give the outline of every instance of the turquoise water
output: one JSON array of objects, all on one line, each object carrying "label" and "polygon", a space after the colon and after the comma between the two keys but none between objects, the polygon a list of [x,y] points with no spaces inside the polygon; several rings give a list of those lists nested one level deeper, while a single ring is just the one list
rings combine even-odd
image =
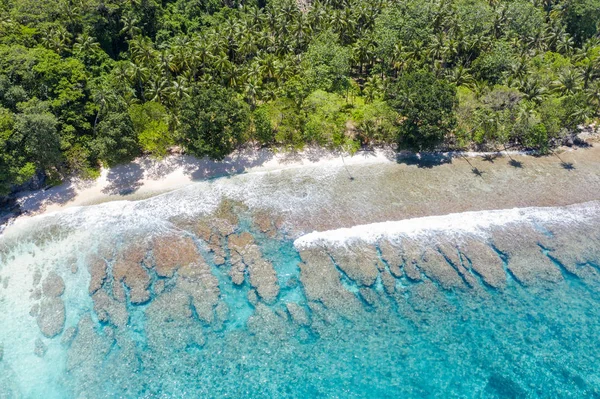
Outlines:
[{"label": "turquoise water", "polygon": [[[171,277],[159,276],[147,257],[141,263],[149,278],[149,299],[135,304],[127,282],[125,302],[111,305],[127,312],[127,324],[119,325],[116,316],[103,320],[88,292],[88,256],[99,251],[107,237],[116,233],[109,227],[87,232],[82,227],[58,232],[55,223],[22,231],[17,240],[3,239],[0,265],[0,398],[116,398],[218,397],[229,398],[525,398],[563,398],[600,397],[600,316],[599,259],[589,259],[590,247],[585,248],[586,261],[571,270],[554,258],[552,249],[541,249],[535,241],[533,260],[550,259],[562,279],[550,284],[524,284],[509,271],[511,258],[503,255],[507,285],[505,289],[492,288],[475,272],[476,288],[446,289],[424,272],[421,282],[402,276],[393,278],[394,292],[387,292],[382,281],[391,268],[386,260],[371,287],[362,286],[338,266],[332,266],[345,293],[341,309],[316,299],[305,284],[301,257],[292,239],[280,231],[270,235],[254,226],[249,213],[240,213],[234,233],[250,232],[263,259],[273,266],[279,291],[275,301],[263,300],[256,296],[248,268],[243,283],[236,285],[229,276],[233,261],[230,236],[220,238],[226,262],[217,265],[216,254],[194,229],[157,221],[119,231],[110,243],[117,249],[157,233],[191,238],[208,271],[217,280],[219,302],[213,305],[214,321],[203,320],[191,299],[178,288],[180,269]],[[61,297],[66,307],[66,320],[59,334],[51,338],[42,336],[28,305],[35,303],[36,280],[44,281],[51,269],[61,276],[66,288]],[[115,261],[108,259],[109,274],[102,286],[117,299],[110,271]],[[548,240],[557,239],[547,225],[534,223]],[[291,304],[306,318],[292,317]],[[584,277],[576,275],[583,269],[590,271]],[[36,352],[36,341],[45,348]],[[571,232],[582,227],[574,223]]]}]

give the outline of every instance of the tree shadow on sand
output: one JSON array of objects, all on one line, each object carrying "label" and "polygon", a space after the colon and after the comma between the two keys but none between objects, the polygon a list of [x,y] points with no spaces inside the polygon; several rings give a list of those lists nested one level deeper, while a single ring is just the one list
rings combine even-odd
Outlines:
[{"label": "tree shadow on sand", "polygon": [[103,194],[116,195],[128,195],[133,193],[142,186],[144,175],[144,170],[140,164],[136,163],[132,163],[124,165],[119,165],[112,168],[108,171],[107,177],[108,185],[102,189]]},{"label": "tree shadow on sand", "polygon": [[76,194],[76,186],[73,182],[67,185],[61,185],[42,190],[21,193],[17,196],[17,200],[20,205],[20,208],[25,212],[36,212],[45,208],[46,206],[56,204],[65,204],[75,198]]},{"label": "tree shadow on sand", "polygon": [[448,154],[440,153],[405,153],[398,153],[396,156],[396,162],[400,164],[405,164],[409,166],[416,166],[419,168],[426,168],[428,169],[443,165],[452,163],[452,156]]},{"label": "tree shadow on sand", "polygon": [[522,167],[523,169],[523,163],[514,159],[509,157],[510,159],[508,163],[510,166],[521,169]]}]

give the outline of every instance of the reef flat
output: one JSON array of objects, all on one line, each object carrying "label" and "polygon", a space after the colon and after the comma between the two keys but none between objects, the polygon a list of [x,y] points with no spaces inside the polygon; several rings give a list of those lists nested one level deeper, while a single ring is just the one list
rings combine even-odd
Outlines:
[{"label": "reef flat", "polygon": [[[475,198],[466,211],[412,218],[384,219],[385,215],[401,215],[418,194],[409,188],[381,184],[404,169],[403,164],[351,166],[354,181],[349,180],[345,168],[323,171],[301,169],[218,179],[136,202],[122,201],[69,209],[16,223],[0,239],[0,397],[203,397],[592,397],[600,394],[600,377],[596,365],[600,349],[600,324],[596,316],[600,298],[600,202],[593,200],[593,159],[582,160],[573,181],[587,181],[590,186],[563,195],[562,200],[580,198],[589,201],[562,206],[480,210]],[[543,172],[532,172],[532,186]],[[418,175],[425,169],[410,169]]]}]

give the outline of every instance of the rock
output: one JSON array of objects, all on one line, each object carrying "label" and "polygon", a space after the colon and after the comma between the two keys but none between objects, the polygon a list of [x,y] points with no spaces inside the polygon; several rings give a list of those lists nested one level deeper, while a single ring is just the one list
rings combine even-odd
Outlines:
[{"label": "rock", "polygon": [[[114,282],[123,282],[129,289],[129,297],[132,304],[139,304],[147,302],[150,298],[150,293],[148,289],[150,282],[150,277],[144,268],[141,264],[147,254],[145,246],[135,244],[128,247],[118,254],[112,270]],[[113,291],[116,285],[113,282]]]},{"label": "rock", "polygon": [[[248,269],[250,283],[256,290],[261,299],[269,303],[273,303],[277,297],[280,289],[278,283],[276,274],[271,263],[264,259],[259,248],[255,243],[251,234],[245,232],[239,235],[232,235],[229,239],[229,245],[231,253],[232,265],[232,271],[229,272],[234,282],[239,282],[244,269]],[[242,263],[245,267],[241,266]]]},{"label": "rock", "polygon": [[544,247],[550,250],[550,255],[555,259],[569,272],[582,278],[600,277],[597,269],[589,265],[595,263],[600,257],[600,231],[598,222],[590,219],[589,224],[565,225],[557,225],[550,228],[552,235],[551,237],[542,237],[541,242]]},{"label": "rock", "polygon": [[340,280],[340,274],[336,269],[330,257],[324,248],[318,247],[314,247],[309,249],[301,250],[300,255],[303,261],[300,265],[301,272],[300,277],[307,298],[311,301],[319,301],[325,306],[340,313],[347,315],[353,314],[361,310],[361,305],[356,296],[344,288]]},{"label": "rock", "polygon": [[256,290],[252,289],[253,290],[249,290],[247,296],[248,301],[254,306],[258,303],[258,299],[259,300],[257,295]]},{"label": "rock", "polygon": [[126,301],[126,295],[124,287],[122,282],[120,281],[114,281],[113,279],[112,286],[112,295],[118,302],[125,303]]},{"label": "rock", "polygon": [[182,290],[177,288],[169,292],[164,293],[150,303],[146,311],[147,322],[145,327],[149,346],[155,351],[159,353],[163,352],[181,351],[192,345],[197,346],[202,346],[205,342],[201,326],[192,319],[191,297]]},{"label": "rock", "polygon": [[339,268],[344,271],[348,277],[360,285],[365,286],[372,286],[375,282],[379,273],[378,268],[379,258],[375,249],[370,245],[354,243],[353,245],[346,247],[332,247],[327,249]]},{"label": "rock", "polygon": [[205,222],[199,222],[196,230],[199,237],[200,237],[205,241],[208,246],[210,251],[214,254],[214,263],[218,266],[225,264],[225,252],[223,246],[221,245],[222,237]]},{"label": "rock", "polygon": [[170,236],[159,236],[154,239],[152,251],[155,263],[154,267],[157,273],[161,277],[172,277],[177,269],[190,264],[196,262],[200,255],[197,250],[196,245],[190,237]]},{"label": "rock", "polygon": [[224,199],[220,204],[214,214],[214,218],[212,223],[221,236],[227,236],[234,233],[239,222],[238,217],[235,212],[246,208],[242,203],[232,201],[228,199]]},{"label": "rock", "polygon": [[471,288],[477,287],[477,281],[475,277],[463,263],[459,250],[456,244],[451,242],[447,240],[441,239],[437,244],[437,249],[439,252],[446,260],[458,273],[467,285]]},{"label": "rock", "polygon": [[37,339],[35,342],[34,353],[37,357],[43,358],[45,355],[48,349],[41,339]]},{"label": "rock", "polygon": [[476,238],[469,238],[460,244],[461,255],[466,259],[465,264],[470,264],[471,269],[479,275],[483,280],[487,284],[494,288],[503,289],[506,287],[506,274],[504,270],[502,260],[490,246],[482,242]]},{"label": "rock", "polygon": [[65,289],[65,285],[63,279],[54,272],[50,272],[44,280],[42,285],[43,295],[46,297],[59,297],[63,294]]},{"label": "rock", "polygon": [[415,240],[411,239],[403,239],[401,245],[401,250],[402,258],[404,262],[404,266],[403,268],[404,272],[409,279],[414,281],[418,281],[422,280],[421,272],[418,266],[420,261],[422,260],[423,249],[420,244],[420,243]]},{"label": "rock", "polygon": [[307,312],[303,307],[296,303],[290,302],[285,305],[292,319],[297,325],[302,326],[310,326],[310,320],[309,316]]},{"label": "rock", "polygon": [[403,261],[399,248],[386,240],[383,240],[378,243],[382,256],[382,257],[387,264],[392,275],[398,278],[402,277],[403,275],[401,268]]},{"label": "rock", "polygon": [[192,304],[200,319],[209,324],[213,322],[214,318],[214,308],[219,300],[220,292],[217,279],[212,273],[207,263],[201,258],[195,263],[189,264],[180,268],[176,286],[192,298]]},{"label": "rock", "polygon": [[251,245],[253,241],[252,235],[249,233],[243,233],[238,235],[233,235],[229,237],[228,244],[231,254],[231,262],[232,266],[229,272],[229,276],[231,277],[233,283],[240,286],[244,281],[245,277],[246,265],[243,260],[242,253],[246,247]]},{"label": "rock", "polygon": [[71,265],[71,272],[72,274],[76,274],[78,271],[78,266],[76,262],[72,262]]},{"label": "rock", "polygon": [[155,295],[159,295],[163,293],[165,289],[165,281],[163,280],[158,280],[154,283],[153,287]]},{"label": "rock", "polygon": [[76,327],[71,326],[73,327],[68,327],[64,332],[62,336],[61,343],[64,346],[70,346],[73,341],[77,333],[77,331]]},{"label": "rock", "polygon": [[110,323],[120,328],[125,327],[130,319],[125,304],[110,297],[103,288],[95,293],[92,297],[94,304],[94,310],[101,322]]},{"label": "rock", "polygon": [[384,271],[382,272],[381,273],[381,277],[382,283],[387,294],[393,294],[395,291],[396,280],[394,278],[389,272],[385,271]]},{"label": "rock", "polygon": [[48,338],[53,338],[61,332],[64,326],[65,320],[65,306],[62,300],[56,297],[52,297],[50,298],[46,298],[41,301],[40,311],[37,317],[37,323],[43,335]]},{"label": "rock", "polygon": [[530,227],[519,225],[518,228],[512,229],[509,227],[495,229],[492,233],[492,239],[495,246],[500,251],[507,256],[507,267],[520,282],[525,285],[532,285],[542,283],[555,283],[561,281],[563,278],[561,273],[557,266],[546,256],[542,252],[541,248],[536,244],[542,240],[541,234]]},{"label": "rock", "polygon": [[0,343],[0,362],[2,362],[4,354],[4,345]]},{"label": "rock", "polygon": [[96,292],[102,287],[105,282],[107,278],[107,265],[105,260],[98,256],[93,256],[88,262],[88,272],[90,273],[91,279],[90,277],[89,290],[88,288],[89,295],[93,295]]},{"label": "rock", "polygon": [[422,254],[420,261],[418,261],[418,266],[427,276],[441,285],[441,287],[448,290],[458,288],[464,288],[464,284],[457,272],[446,260],[439,252],[432,248],[425,248]]}]

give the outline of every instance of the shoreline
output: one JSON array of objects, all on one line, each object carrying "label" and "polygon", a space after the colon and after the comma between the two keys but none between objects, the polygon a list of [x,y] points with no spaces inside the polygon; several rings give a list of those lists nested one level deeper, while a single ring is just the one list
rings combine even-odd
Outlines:
[{"label": "shoreline", "polygon": [[[597,153],[600,160],[600,147],[593,144],[598,139],[594,136],[586,138],[587,147],[560,147],[551,154],[540,156],[531,151],[513,151],[479,152],[463,151],[414,154],[406,151],[396,152],[390,147],[381,147],[370,150],[363,150],[351,155],[312,146],[300,152],[279,152],[272,149],[259,149],[247,148],[238,150],[220,162],[183,155],[172,155],[160,160],[147,157],[141,157],[128,164],[102,169],[100,177],[94,180],[73,179],[45,190],[22,192],[15,196],[20,210],[18,214],[9,212],[0,218],[0,235],[8,227],[17,221],[78,206],[86,206],[115,201],[137,201],[174,191],[204,181],[245,174],[272,173],[301,168],[345,168],[351,179],[349,168],[359,168],[364,165],[377,164],[416,166],[420,169],[430,169],[443,165],[458,169],[453,164],[463,163],[475,175],[482,176],[480,161],[487,161],[494,169],[494,160],[505,159],[517,169],[525,161],[534,165],[549,159],[557,159],[565,169],[574,168],[572,161],[587,156],[578,154]],[[434,216],[429,212],[414,212],[405,217]],[[562,154],[569,154],[568,162],[561,159]],[[532,204],[542,206],[549,204]]]}]

